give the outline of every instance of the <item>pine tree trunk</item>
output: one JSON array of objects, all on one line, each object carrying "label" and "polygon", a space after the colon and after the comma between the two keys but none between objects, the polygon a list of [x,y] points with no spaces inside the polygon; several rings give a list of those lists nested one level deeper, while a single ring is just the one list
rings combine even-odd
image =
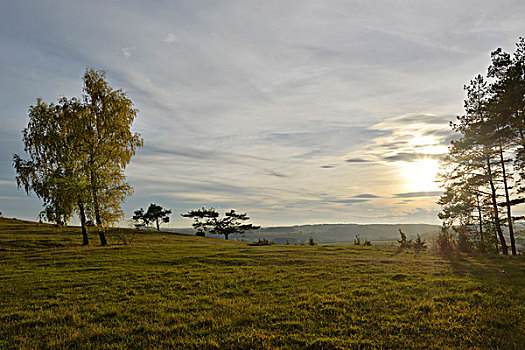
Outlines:
[{"label": "pine tree trunk", "polygon": [[478,210],[479,224],[479,231],[480,237],[481,251],[484,252],[485,252],[485,245],[483,233],[483,226],[482,213],[479,198],[479,194],[476,193],[476,205]]},{"label": "pine tree trunk", "polygon": [[495,246],[495,253],[498,254],[499,254],[499,249],[498,236],[496,232],[495,234],[495,238],[494,242]]},{"label": "pine tree trunk", "polygon": [[486,160],[487,162],[487,172],[489,177],[489,181],[491,189],[491,196],[494,213],[494,219],[497,233],[502,247],[502,251],[504,255],[508,255],[508,248],[504,238],[499,219],[499,215],[498,208],[497,204],[496,191],[493,180],[490,162],[490,158],[488,156]]},{"label": "pine tree trunk", "polygon": [[500,142],[499,149],[500,159],[502,170],[503,180],[505,192],[506,199],[507,217],[510,238],[511,244],[512,255],[516,255],[515,239],[511,212],[510,197],[508,188],[506,172],[502,147]]},{"label": "pine tree trunk", "polygon": [[89,241],[86,226],[86,220],[84,208],[83,204],[79,202],[78,205],[81,223],[82,235],[83,241],[82,245],[85,246],[89,245]]},{"label": "pine tree trunk", "polygon": [[160,231],[159,219],[157,217],[156,222],[157,231]]}]

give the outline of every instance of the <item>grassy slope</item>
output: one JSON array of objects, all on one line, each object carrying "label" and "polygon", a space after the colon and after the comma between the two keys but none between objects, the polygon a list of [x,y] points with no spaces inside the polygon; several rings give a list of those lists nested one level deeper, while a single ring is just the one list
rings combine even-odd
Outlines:
[{"label": "grassy slope", "polygon": [[278,246],[256,247],[221,240],[169,234],[143,234],[130,246],[115,245],[105,248],[96,246],[80,247],[79,229],[58,230],[54,227],[0,218],[0,348],[236,348],[305,348],[320,349],[343,348],[385,348],[456,349],[460,348],[519,349],[525,345],[525,262],[523,258],[494,258],[442,257],[430,254],[398,253],[390,248],[339,246]]}]

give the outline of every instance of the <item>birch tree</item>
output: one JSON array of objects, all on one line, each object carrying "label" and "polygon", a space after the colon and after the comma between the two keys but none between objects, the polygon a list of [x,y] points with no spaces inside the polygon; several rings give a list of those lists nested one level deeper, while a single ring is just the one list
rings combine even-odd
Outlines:
[{"label": "birch tree", "polygon": [[26,161],[19,155],[13,156],[18,185],[28,192],[32,191],[45,202],[44,215],[60,224],[68,221],[76,206],[81,222],[84,240],[84,244],[88,244],[85,226],[87,218],[95,222],[101,245],[108,245],[104,232],[106,227],[118,221],[123,215],[121,204],[127,196],[132,193],[132,188],[126,181],[124,170],[135,154],[137,149],[143,146],[143,141],[139,134],[131,132],[131,126],[138,112],[131,101],[122,90],[113,90],[105,80],[105,72],[87,68],[83,79],[84,85],[82,98],[62,98],[57,105],[47,105],[39,99],[36,106],[30,106],[28,127],[23,131],[24,147],[30,158]]}]

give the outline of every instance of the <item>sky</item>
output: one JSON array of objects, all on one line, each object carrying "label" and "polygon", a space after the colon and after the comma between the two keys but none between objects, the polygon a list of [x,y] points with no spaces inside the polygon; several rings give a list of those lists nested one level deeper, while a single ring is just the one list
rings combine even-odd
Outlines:
[{"label": "sky", "polygon": [[133,130],[141,134],[145,143],[125,171],[135,193],[122,204],[128,220],[135,209],[156,203],[173,210],[170,227],[190,226],[191,222],[179,214],[205,206],[248,213],[254,224],[267,226],[324,223],[439,223],[437,200],[441,190],[434,181],[439,159],[454,136],[447,124],[463,111],[464,87],[477,73],[485,74],[490,61],[490,52],[499,47],[512,53],[519,37],[525,35],[525,1],[310,1],[70,1],[1,1],[0,22],[0,211],[4,216],[36,220],[41,209],[40,200],[17,189],[12,164],[12,154],[24,154],[20,131],[27,126],[29,106],[39,97],[48,103],[82,94],[82,75],[88,67],[106,71],[110,86],[123,89],[139,111]]}]

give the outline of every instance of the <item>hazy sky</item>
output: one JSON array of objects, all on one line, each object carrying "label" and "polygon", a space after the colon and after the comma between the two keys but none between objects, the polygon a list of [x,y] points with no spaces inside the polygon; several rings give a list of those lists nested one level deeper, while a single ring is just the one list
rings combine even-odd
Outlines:
[{"label": "hazy sky", "polygon": [[111,86],[124,89],[140,111],[133,129],[143,135],[145,144],[125,172],[136,193],[123,204],[128,218],[135,209],[157,203],[174,210],[172,226],[187,226],[191,223],[179,214],[203,205],[248,212],[254,223],[265,225],[350,222],[365,223],[437,223],[437,186],[432,181],[437,169],[437,158],[453,136],[447,123],[463,111],[463,85],[489,65],[491,51],[499,47],[512,52],[519,36],[525,36],[525,1],[515,1],[199,1],[2,1],[0,18],[0,209],[4,216],[35,219],[42,206],[38,200],[16,189],[11,154],[23,152],[20,132],[27,124],[27,109],[39,97],[50,103],[62,96],[80,96],[85,67],[106,70]]}]

